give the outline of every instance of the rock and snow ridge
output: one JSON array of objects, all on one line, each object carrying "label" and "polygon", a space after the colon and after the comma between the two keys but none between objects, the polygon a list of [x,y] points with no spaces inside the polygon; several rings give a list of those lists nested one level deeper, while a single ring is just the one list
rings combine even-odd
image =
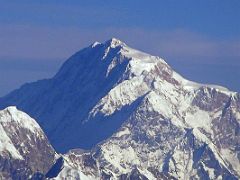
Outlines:
[{"label": "rock and snow ridge", "polygon": [[25,113],[20,111],[15,107],[8,107],[0,112],[0,179],[30,179],[39,178],[44,176],[44,175],[53,164],[55,161],[55,151],[49,143],[44,133],[34,119],[33,119]]},{"label": "rock and snow ridge", "polygon": [[240,177],[240,95],[220,86],[199,84],[187,80],[174,71],[163,59],[139,51],[131,48],[119,40],[114,38],[104,43],[97,42],[73,55],[63,65],[60,70],[52,79],[44,80],[24,85],[19,89],[0,99],[0,107],[15,105],[35,118],[45,131],[50,140],[57,149],[63,152],[73,148],[82,148],[93,149],[88,152],[70,152],[57,162],[62,166],[54,175],[48,174],[51,178],[71,177],[95,179],[102,178],[125,179],[129,178],[168,179],[236,179]]}]

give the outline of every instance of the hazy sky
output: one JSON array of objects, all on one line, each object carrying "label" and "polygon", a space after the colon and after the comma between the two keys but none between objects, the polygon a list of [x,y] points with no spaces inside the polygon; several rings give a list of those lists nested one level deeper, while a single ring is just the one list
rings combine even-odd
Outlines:
[{"label": "hazy sky", "polygon": [[50,77],[55,73],[63,61],[67,59],[72,54],[95,41],[104,41],[112,37],[119,38],[130,46],[143,50],[154,55],[158,55],[162,57],[180,73],[189,79],[206,83],[214,83],[226,86],[230,89],[240,91],[240,0],[180,0],[144,0],[121,0],[117,1],[111,0],[100,1],[94,0],[83,1],[79,0],[38,0],[17,0],[0,0],[0,96],[4,95],[24,83]]}]

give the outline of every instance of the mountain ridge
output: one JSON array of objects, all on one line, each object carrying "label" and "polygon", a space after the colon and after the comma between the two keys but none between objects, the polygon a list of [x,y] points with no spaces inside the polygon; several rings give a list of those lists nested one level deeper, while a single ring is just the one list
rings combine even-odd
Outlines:
[{"label": "mountain ridge", "polygon": [[64,155],[59,160],[62,168],[53,176],[57,178],[68,177],[73,174],[77,178],[86,177],[96,179],[104,178],[123,179],[131,178],[164,179],[215,179],[219,178],[226,179],[231,178],[237,180],[240,176],[240,151],[239,147],[240,131],[240,94],[219,86],[200,84],[187,80],[177,73],[161,58],[147,54],[131,48],[119,40],[113,38],[103,43],[95,43],[71,56],[63,65],[53,78],[29,84],[0,99],[0,108],[13,104],[25,111],[35,118],[44,130],[56,149],[61,152],[65,152],[70,149],[77,148],[90,149],[87,153],[72,151]]},{"label": "mountain ridge", "polygon": [[[59,123],[70,116],[71,121],[79,121],[86,122],[89,117],[94,113],[95,104],[101,100],[104,96],[118,84],[126,80],[125,84],[130,83],[133,78],[135,79],[133,87],[138,86],[144,86],[144,93],[151,88],[149,83],[144,85],[140,85],[144,78],[155,79],[147,75],[154,71],[154,76],[161,76],[168,81],[173,81],[191,89],[198,89],[202,87],[206,87],[215,88],[226,93],[235,94],[220,86],[200,84],[189,81],[184,78],[177,73],[161,58],[147,54],[131,48],[116,38],[113,38],[103,43],[92,43],[96,46],[91,45],[83,49],[76,53],[67,60],[53,78],[25,84],[19,89],[11,93],[0,99],[0,108],[4,108],[13,105],[17,105],[19,109],[28,113],[33,117],[38,120],[38,122],[43,128],[52,143],[56,146],[55,141],[59,141],[53,136],[57,136],[58,132],[54,133],[60,127],[56,127],[60,124],[67,124],[68,122]],[[82,143],[83,148],[92,148],[94,145],[113,133],[119,125],[119,123],[116,128],[103,137],[98,140],[92,140],[95,142],[84,147],[88,142]],[[54,119],[55,122],[51,121],[52,125],[46,124],[49,119]],[[123,104],[131,103],[137,96],[133,99]],[[75,147],[71,145],[63,151]],[[80,117],[75,117],[74,113],[80,115]],[[42,104],[42,107],[38,107],[37,103]],[[83,135],[82,139],[88,137]],[[82,108],[80,110],[76,106]],[[51,113],[51,111],[56,113]]]}]

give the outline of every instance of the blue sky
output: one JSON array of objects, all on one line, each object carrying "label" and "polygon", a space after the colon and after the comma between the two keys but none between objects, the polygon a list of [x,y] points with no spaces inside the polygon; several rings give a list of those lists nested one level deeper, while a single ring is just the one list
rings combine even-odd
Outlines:
[{"label": "blue sky", "polygon": [[51,77],[57,70],[63,61],[75,52],[95,41],[104,41],[112,37],[117,37],[131,46],[162,57],[180,73],[189,79],[206,83],[215,83],[226,86],[230,89],[240,91],[240,9],[240,0],[203,0],[199,1],[187,0],[171,0],[165,1],[159,0],[151,1],[140,0],[136,1],[132,0],[112,1],[107,0],[103,1],[59,0],[50,0],[32,1],[28,0],[16,1],[0,0],[0,79],[0,96],[5,94],[18,87],[23,83],[37,80],[38,79]]}]

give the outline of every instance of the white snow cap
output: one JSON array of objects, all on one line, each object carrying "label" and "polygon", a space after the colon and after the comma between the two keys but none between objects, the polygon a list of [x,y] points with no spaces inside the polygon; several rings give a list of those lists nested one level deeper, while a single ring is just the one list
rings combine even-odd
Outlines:
[{"label": "white snow cap", "polygon": [[19,110],[18,110],[16,106],[10,106],[4,109],[5,110],[0,111],[0,123],[12,123],[10,122],[18,123],[20,126],[30,130],[31,132],[35,133],[42,130],[41,129],[39,125],[38,125],[34,119],[33,119],[27,114]]},{"label": "white snow cap", "polygon": [[95,42],[90,46],[93,48],[102,43],[99,42],[97,41]]},{"label": "white snow cap", "polygon": [[121,45],[124,46],[126,46],[126,44],[120,40],[116,38],[112,38],[108,40],[103,44],[107,44],[106,45],[111,47],[114,48]]}]

